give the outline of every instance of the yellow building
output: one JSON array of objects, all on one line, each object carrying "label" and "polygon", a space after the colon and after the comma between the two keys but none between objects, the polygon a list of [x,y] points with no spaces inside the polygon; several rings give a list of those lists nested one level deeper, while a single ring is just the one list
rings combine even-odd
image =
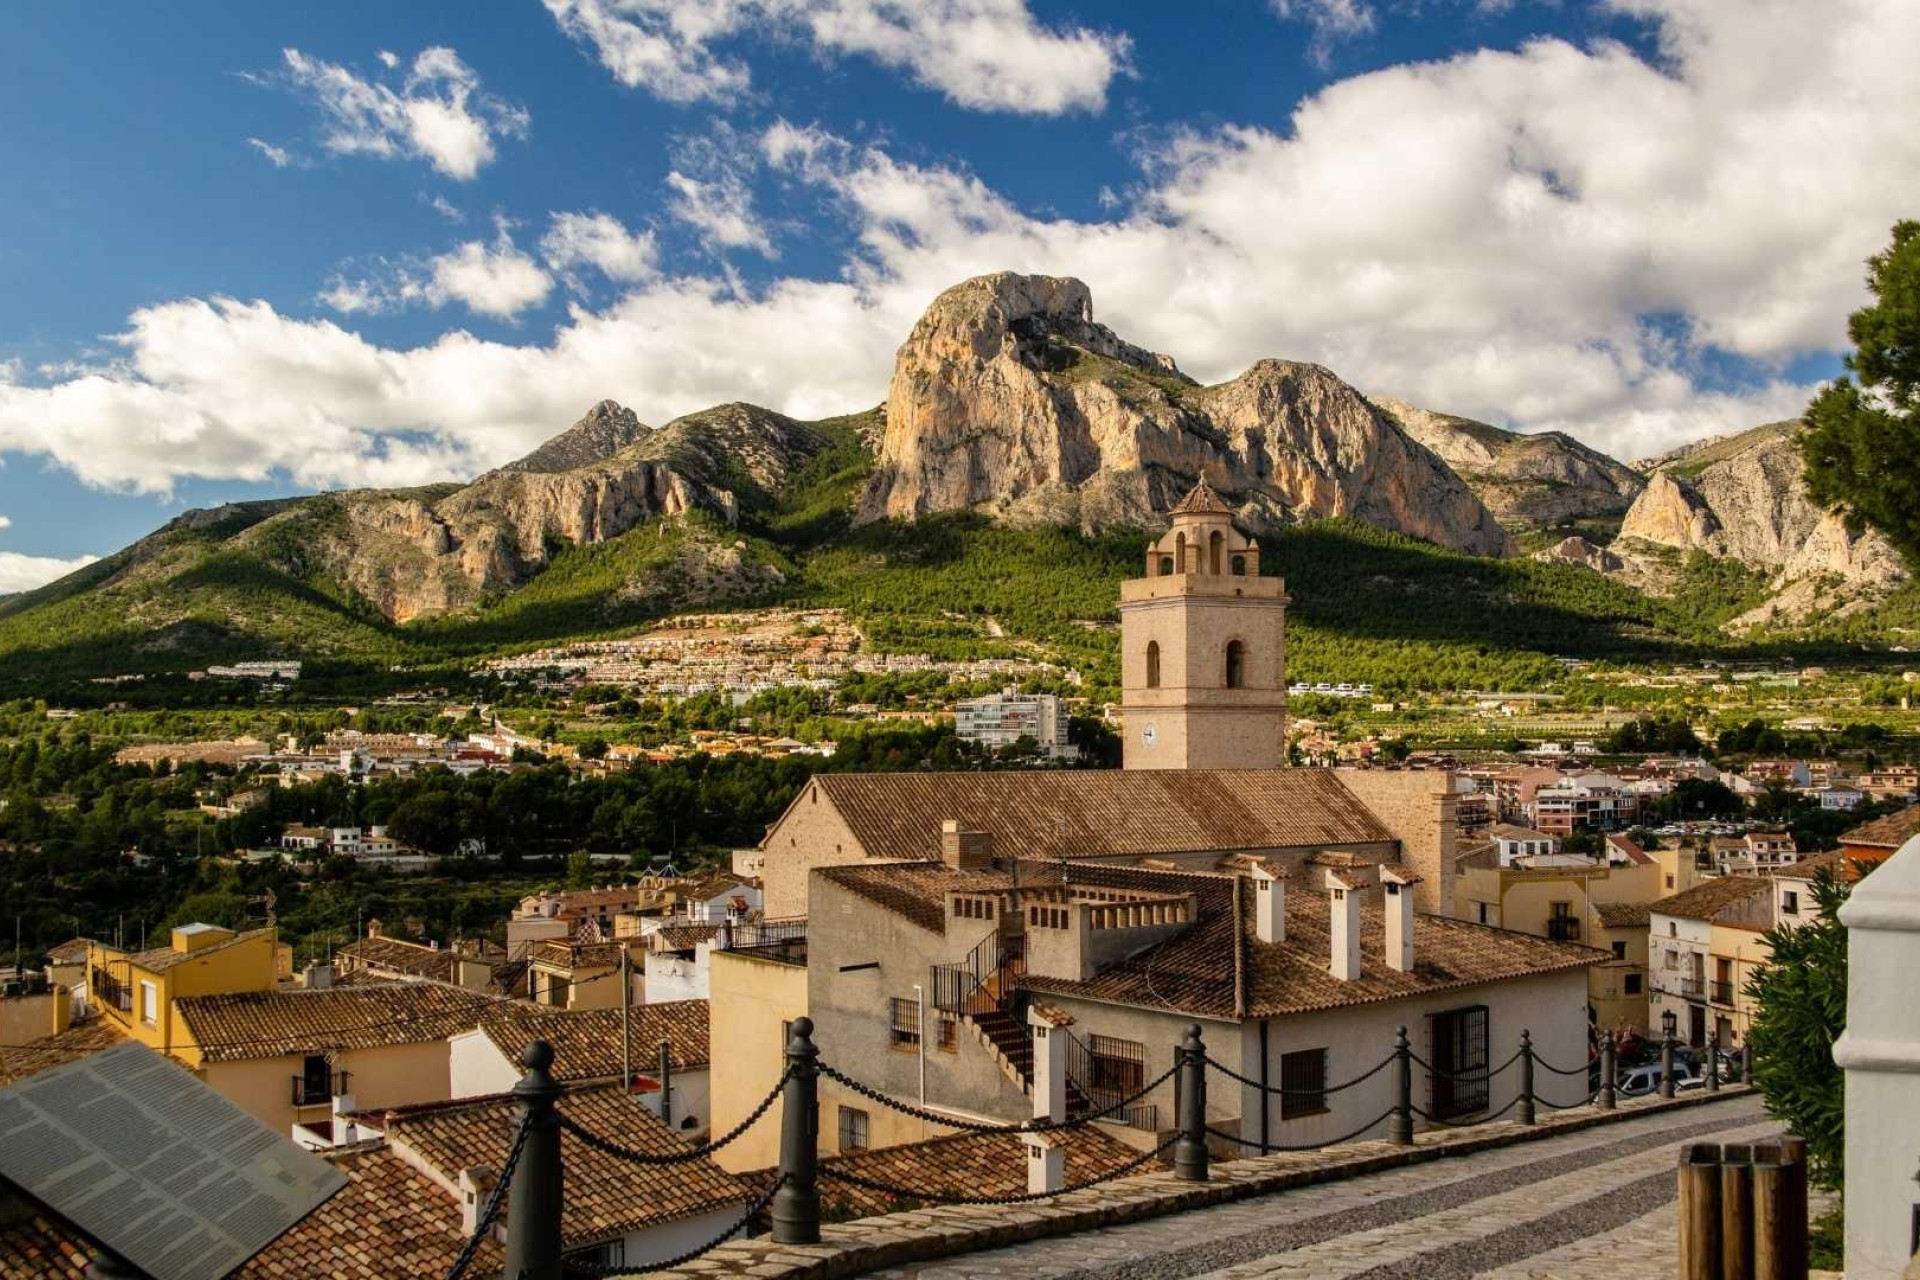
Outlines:
[{"label": "yellow building", "polygon": [[1613,1031],[1644,1033],[1649,1029],[1648,970],[1648,905],[1644,903],[1598,902],[1592,908],[1594,929],[1590,944],[1609,951],[1613,959],[1590,970],[1590,998],[1596,1027]]},{"label": "yellow building", "polygon": [[534,942],[528,950],[528,996],[534,1003],[552,1008],[575,1009],[620,1008],[621,1001],[620,963],[623,950],[627,957],[627,1004],[645,1002],[645,940],[636,936],[616,942],[577,942],[560,939]]},{"label": "yellow building", "polygon": [[1675,1013],[1679,1037],[1697,1048],[1704,1045],[1709,1035],[1717,1032],[1723,1051],[1743,1047],[1755,1007],[1745,988],[1755,968],[1771,959],[1763,934],[1774,920],[1776,890],[1772,879],[1752,876],[1721,876],[1651,904],[1649,929],[1650,1019],[1657,1022],[1665,1012]]},{"label": "yellow building", "polygon": [[127,1036],[159,1051],[171,1053],[188,1038],[178,1020],[175,1002],[183,997],[273,991],[280,976],[281,960],[277,932],[273,927],[242,932],[197,922],[173,929],[168,946],[130,953],[94,941],[89,947],[88,964],[93,1004]]}]

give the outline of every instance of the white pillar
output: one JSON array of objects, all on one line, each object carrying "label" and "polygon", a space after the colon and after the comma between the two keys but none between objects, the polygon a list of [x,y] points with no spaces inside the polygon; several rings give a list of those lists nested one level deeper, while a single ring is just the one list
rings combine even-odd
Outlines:
[{"label": "white pillar", "polygon": [[1415,897],[1412,886],[1418,883],[1419,876],[1384,867],[1381,874],[1385,922],[1384,950],[1388,966],[1396,971],[1412,973],[1415,963],[1414,930],[1414,909]]},{"label": "white pillar", "polygon": [[1286,937],[1285,912],[1285,871],[1279,868],[1256,867],[1251,876],[1256,898],[1256,940],[1266,943],[1284,942]]},{"label": "white pillar", "polygon": [[1025,1138],[1028,1174],[1028,1194],[1057,1192],[1064,1184],[1064,1167],[1063,1152],[1046,1135],[1029,1133]]},{"label": "white pillar", "polygon": [[1326,875],[1329,896],[1331,944],[1330,971],[1335,978],[1344,981],[1357,981],[1361,972],[1359,901],[1360,889],[1347,883],[1338,872],[1330,871]]},{"label": "white pillar", "polygon": [[1915,1200],[1914,1171],[1920,1164],[1920,1004],[1899,976],[1920,970],[1920,837],[1916,837],[1855,887],[1839,918],[1848,928],[1849,969],[1847,1027],[1834,1048],[1834,1059],[1845,1071],[1846,1167],[1844,1197],[1846,1212],[1845,1273],[1849,1280],[1894,1280],[1907,1272]]},{"label": "white pillar", "polygon": [[1067,1079],[1066,1054],[1070,1033],[1064,1024],[1058,1025],[1050,1018],[1042,1014],[1039,1006],[1029,1006],[1028,1017],[1033,1036],[1033,1066],[1032,1097],[1034,1118],[1063,1122],[1067,1119]]}]

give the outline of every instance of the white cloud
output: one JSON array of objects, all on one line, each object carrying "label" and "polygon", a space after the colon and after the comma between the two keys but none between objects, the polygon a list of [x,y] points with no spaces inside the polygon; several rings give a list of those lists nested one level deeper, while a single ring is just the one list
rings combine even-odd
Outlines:
[{"label": "white cloud", "polygon": [[43,557],[0,551],[0,595],[29,591],[48,584],[97,560],[97,556],[87,555],[71,559]]},{"label": "white cloud", "polygon": [[726,281],[649,274],[603,310],[577,306],[541,340],[503,344],[455,331],[419,347],[381,347],[333,322],[286,317],[264,302],[182,299],[135,313],[114,362],[39,385],[0,382],[0,449],[43,455],[93,485],[163,492],[186,476],[393,484],[471,473],[517,456],[608,396],[655,423],[723,400],[748,399],[804,417],[846,411],[881,399],[896,346],[935,293],[969,274],[1005,268],[1078,275],[1091,283],[1100,320],[1211,381],[1232,376],[1262,355],[1319,360],[1362,388],[1530,429],[1561,428],[1627,458],[1794,413],[1810,391],[1777,375],[1732,393],[1697,372],[1702,345],[1770,367],[1842,344],[1846,314],[1864,299],[1862,259],[1885,244],[1891,223],[1920,204],[1920,87],[1903,52],[1920,44],[1920,10],[1903,0],[1753,1],[1735,14],[1705,0],[1664,0],[1662,69],[1613,44],[1581,49],[1557,41],[1384,70],[1336,84],[1300,106],[1285,133],[1238,127],[1173,137],[1149,159],[1133,205],[1094,222],[1032,216],[964,170],[912,165],[816,129],[780,124],[757,140],[798,204],[813,190],[850,223],[858,247],[831,280],[779,279],[750,294]]},{"label": "white cloud", "polygon": [[337,275],[319,295],[319,301],[344,315],[377,314],[419,304],[437,309],[458,301],[473,313],[508,319],[543,302],[553,288],[553,278],[514,243],[507,222],[496,221],[497,233],[493,242],[465,241],[451,250],[423,260],[381,265],[377,273],[354,280]]},{"label": "white cloud", "polygon": [[563,31],[597,52],[603,66],[624,84],[674,102],[732,102],[748,90],[750,73],[745,65],[713,51],[713,43],[752,30],[805,41],[821,55],[859,54],[905,74],[964,108],[1051,115],[1104,108],[1109,83],[1126,72],[1129,44],[1125,36],[1081,28],[1052,28],[1039,23],[1022,0],[748,0],[544,0]]},{"label": "white cloud", "polygon": [[4,515],[0,515],[0,531],[11,527],[12,523],[11,519]]},{"label": "white cloud", "polygon": [[1269,0],[1273,11],[1284,20],[1303,22],[1311,28],[1312,36],[1308,48],[1308,56],[1320,66],[1328,65],[1333,44],[1373,31],[1378,23],[1375,12],[1368,0]]},{"label": "white cloud", "polygon": [[436,193],[429,198],[423,197],[431,208],[443,218],[452,223],[459,223],[464,222],[465,218],[463,211],[446,199],[443,194]]},{"label": "white cloud", "polygon": [[296,162],[296,158],[287,150],[258,138],[248,137],[245,141],[268,160],[275,169],[288,167]]},{"label": "white cloud", "polygon": [[[470,180],[495,157],[495,137],[525,138],[531,123],[527,110],[482,90],[479,76],[448,47],[429,47],[417,55],[404,75],[385,83],[362,78],[345,67],[308,56],[293,47],[283,50],[285,81],[309,96],[321,112],[326,126],[320,144],[338,155],[366,154],[389,159],[404,157],[425,158],[437,171],[455,180]],[[389,72],[398,70],[399,58],[383,51],[380,59]]]},{"label": "white cloud", "polygon": [[628,232],[617,218],[597,212],[553,212],[549,229],[541,241],[541,252],[550,267],[566,276],[590,265],[615,283],[637,283],[655,274],[656,249],[651,231]]}]

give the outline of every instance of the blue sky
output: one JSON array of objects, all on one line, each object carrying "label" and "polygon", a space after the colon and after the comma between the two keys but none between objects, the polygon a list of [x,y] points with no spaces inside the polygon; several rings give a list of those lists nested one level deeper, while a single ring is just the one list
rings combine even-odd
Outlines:
[{"label": "blue sky", "polygon": [[611,395],[652,422],[733,397],[807,414],[859,408],[882,399],[892,349],[939,287],[994,267],[1081,274],[1093,286],[1097,316],[1211,380],[1264,354],[1321,360],[1360,386],[1527,429],[1566,428],[1627,457],[1792,411],[1835,365],[1845,311],[1860,301],[1858,264],[1920,195],[1911,77],[1877,47],[1914,48],[1913,8],[1890,0],[1837,0],[1815,21],[1785,2],[1369,0],[1077,5],[1031,0],[519,0],[394,6],[12,6],[0,19],[0,119],[0,229],[0,592],[126,543],[191,505],[329,486],[462,477],[516,455]]}]

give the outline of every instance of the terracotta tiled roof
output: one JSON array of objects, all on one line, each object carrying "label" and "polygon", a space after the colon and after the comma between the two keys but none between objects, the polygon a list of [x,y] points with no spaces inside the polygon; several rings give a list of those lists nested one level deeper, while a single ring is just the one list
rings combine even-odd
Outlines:
[{"label": "terracotta tiled roof", "polygon": [[[1006,866],[966,871],[952,869],[940,862],[913,861],[851,864],[817,869],[814,873],[844,887],[863,898],[930,931],[944,934],[944,893],[949,890],[1006,890],[1011,877]],[[1058,864],[1021,862],[1022,883],[1058,882]]]},{"label": "terracotta tiled roof", "polygon": [[273,933],[271,927],[238,933],[234,937],[188,952],[176,951],[169,946],[130,954],[126,958],[132,965],[153,973],[163,972],[179,965],[237,945],[248,940]]},{"label": "terracotta tiled roof", "polygon": [[56,964],[67,964],[84,962],[89,954],[89,948],[95,944],[95,940],[87,937],[76,937],[48,949],[45,954],[49,961]]},{"label": "terracotta tiled roof", "polygon": [[1725,909],[1746,902],[1749,898],[1770,892],[1770,881],[1756,876],[1728,875],[1705,880],[1691,888],[1649,904],[1650,913],[1691,919],[1712,920]]},{"label": "terracotta tiled roof", "polygon": [[1495,840],[1525,841],[1556,841],[1556,837],[1534,829],[1510,823],[1498,823],[1489,828],[1488,835]]},{"label": "terracotta tiled roof", "polygon": [[0,1085],[12,1083],[42,1071],[80,1059],[120,1043],[125,1037],[115,1024],[104,1016],[71,1025],[66,1031],[43,1038],[23,1047],[0,1048]]},{"label": "terracotta tiled roof", "polygon": [[1155,770],[1008,771],[969,773],[822,774],[814,782],[844,818],[867,858],[937,860],[941,819],[956,819],[963,828],[990,834],[999,856],[1044,859],[1103,856],[1145,857],[1179,852],[1283,849],[1390,841],[1395,837],[1330,770],[1290,769],[1233,771]]},{"label": "terracotta tiled roof", "polygon": [[[346,1186],[234,1273],[241,1278],[361,1278],[445,1275],[465,1244],[457,1198],[383,1145],[328,1157],[350,1180]],[[474,1275],[495,1274],[505,1261],[500,1246],[489,1237],[476,1255]]]},{"label": "terracotta tiled roof", "polygon": [[1606,837],[1606,842],[1609,847],[1619,852],[1635,865],[1648,865],[1656,860],[1636,842],[1624,835],[1613,834]]},{"label": "terracotta tiled roof", "polygon": [[340,948],[336,955],[350,963],[442,981],[452,981],[459,956],[453,951],[386,937],[366,937]]},{"label": "terracotta tiled roof", "polygon": [[1625,928],[1646,927],[1649,923],[1649,903],[1602,902],[1593,904],[1593,910],[1604,928]]},{"label": "terracotta tiled roof", "polygon": [[529,951],[529,960],[560,967],[579,969],[612,969],[618,965],[620,952],[625,947],[641,945],[642,939],[636,937],[615,942],[572,942],[562,939],[545,940],[536,943]]},{"label": "terracotta tiled roof", "polygon": [[1897,849],[1916,834],[1920,834],[1920,805],[1915,805],[1870,821],[1848,830],[1839,837],[1841,844]]},{"label": "terracotta tiled roof", "polygon": [[[744,1203],[752,1197],[752,1189],[705,1158],[664,1167],[636,1164],[608,1155],[563,1132],[561,1140],[565,1185],[562,1225],[568,1247],[585,1245],[648,1227]],[[371,1118],[395,1145],[405,1145],[450,1182],[466,1167],[501,1167],[518,1120],[519,1103],[505,1094],[394,1110]],[[685,1150],[688,1143],[621,1090],[617,1083],[570,1088],[558,1102],[562,1113],[585,1129],[627,1147],[663,1155]]]},{"label": "terracotta tiled roof", "polygon": [[668,951],[691,951],[701,943],[711,942],[720,934],[720,926],[712,924],[663,925],[653,936],[657,941],[657,949]]},{"label": "terracotta tiled roof", "polygon": [[531,1006],[437,982],[401,981],[377,985],[178,998],[174,1004],[207,1061],[237,1061],[335,1049],[418,1043],[446,1039],[449,1035]]},{"label": "terracotta tiled roof", "polygon": [[[993,1196],[1025,1194],[1028,1190],[1026,1149],[1020,1136],[1007,1134],[964,1134],[822,1158],[818,1186],[824,1211],[837,1218],[868,1217],[925,1206],[934,1201],[894,1197],[833,1179],[827,1172],[837,1168],[867,1180],[924,1191],[933,1196]],[[1063,1148],[1063,1178],[1070,1183],[1103,1176],[1137,1159],[1141,1152],[1092,1126],[1048,1135],[1048,1140]],[[764,1191],[775,1171],[765,1170],[747,1175]],[[1142,1173],[1170,1167],[1161,1159],[1141,1166]]]},{"label": "terracotta tiled roof", "polygon": [[1203,476],[1187,494],[1170,508],[1170,514],[1212,514],[1233,515],[1233,509],[1224,501]]},{"label": "terracotta tiled roof", "polygon": [[39,1204],[0,1183],[0,1280],[83,1280],[98,1245],[74,1225],[45,1211]]},{"label": "terracotta tiled roof", "polygon": [[1858,856],[1849,854],[1845,849],[1835,849],[1805,858],[1775,871],[1776,878],[1791,879],[1811,882],[1820,871],[1830,871],[1844,883],[1859,879]]},{"label": "terracotta tiled roof", "polygon": [[[552,1010],[485,1023],[484,1029],[491,1041],[513,1062],[531,1039],[545,1039],[553,1046],[556,1055],[553,1072],[557,1078],[576,1081],[617,1078],[620,1072],[621,1010],[613,1008],[574,1011]],[[704,1000],[687,1000],[634,1006],[630,1012],[633,1069],[650,1074],[657,1067],[659,1041],[668,1038],[672,1048],[672,1065],[679,1071],[709,1064],[709,1003]]]}]

